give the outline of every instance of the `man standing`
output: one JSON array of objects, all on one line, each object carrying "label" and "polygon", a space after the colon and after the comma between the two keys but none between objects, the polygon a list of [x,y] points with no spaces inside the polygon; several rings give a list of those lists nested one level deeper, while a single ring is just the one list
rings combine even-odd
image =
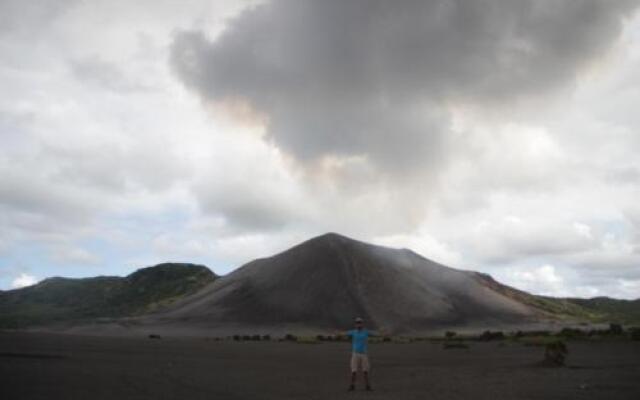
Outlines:
[{"label": "man standing", "polygon": [[351,337],[352,343],[351,370],[351,382],[348,390],[351,391],[355,390],[355,385],[357,373],[359,369],[363,372],[366,390],[371,391],[372,390],[369,379],[369,374],[370,366],[367,352],[368,338],[370,334],[368,330],[364,329],[364,323],[362,318],[359,317],[355,319],[355,329],[348,331],[347,335]]}]

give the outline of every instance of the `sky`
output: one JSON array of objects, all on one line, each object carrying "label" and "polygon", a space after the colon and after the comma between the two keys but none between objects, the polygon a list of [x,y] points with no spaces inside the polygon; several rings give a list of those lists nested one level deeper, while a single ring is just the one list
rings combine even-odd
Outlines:
[{"label": "sky", "polygon": [[640,0],[435,0],[429,1],[323,0],[153,0],[129,1],[121,0],[0,0],[0,290],[22,287],[52,276],[126,275],[135,269],[168,261],[203,263],[222,276],[254,258],[271,255],[329,230],[377,244],[410,249],[450,267],[487,272],[504,283],[538,294],[560,296],[640,298],[640,43]]}]

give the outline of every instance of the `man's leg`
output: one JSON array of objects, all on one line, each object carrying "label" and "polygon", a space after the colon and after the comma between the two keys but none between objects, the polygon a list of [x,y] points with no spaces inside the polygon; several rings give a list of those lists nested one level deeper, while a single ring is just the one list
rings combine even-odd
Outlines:
[{"label": "man's leg", "polygon": [[370,366],[369,362],[368,355],[363,356],[362,364],[362,368],[365,382],[365,386],[366,390],[371,391],[372,389],[371,385],[370,384],[370,379],[369,374]]},{"label": "man's leg", "polygon": [[348,390],[351,391],[355,390],[355,386],[357,370],[358,363],[355,354],[352,354],[350,366],[351,368],[351,381]]},{"label": "man's leg", "polygon": [[351,375],[351,382],[349,387],[349,391],[351,391],[355,389],[356,376],[357,374],[356,372],[352,372]]}]

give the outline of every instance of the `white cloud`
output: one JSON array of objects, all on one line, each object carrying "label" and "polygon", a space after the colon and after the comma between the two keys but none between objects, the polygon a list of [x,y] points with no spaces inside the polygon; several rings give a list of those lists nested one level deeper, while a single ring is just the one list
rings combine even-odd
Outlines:
[{"label": "white cloud", "polygon": [[21,273],[20,275],[13,280],[11,284],[11,288],[16,289],[36,284],[39,281],[36,277],[25,273]]},{"label": "white cloud", "polygon": [[551,265],[544,265],[538,267],[522,269],[515,269],[508,274],[511,275],[510,281],[514,282],[516,287],[535,293],[547,295],[551,295],[562,296],[566,291],[564,279],[558,274],[555,267]]},{"label": "white cloud", "polygon": [[460,254],[456,252],[448,245],[436,239],[428,233],[423,232],[413,235],[394,235],[376,238],[373,239],[373,242],[380,245],[398,248],[406,248],[414,251],[436,262],[449,266],[462,268],[462,258]]},{"label": "white cloud", "polygon": [[83,248],[71,245],[61,244],[53,247],[52,250],[52,260],[61,265],[76,265],[89,266],[97,264],[102,260],[96,255]]}]

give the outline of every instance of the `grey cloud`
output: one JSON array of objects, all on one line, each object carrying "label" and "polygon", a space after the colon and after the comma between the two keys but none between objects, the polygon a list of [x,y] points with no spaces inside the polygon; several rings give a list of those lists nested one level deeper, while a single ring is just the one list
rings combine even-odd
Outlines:
[{"label": "grey cloud", "polygon": [[396,169],[405,174],[429,167],[431,174],[447,158],[450,120],[447,107],[455,103],[489,104],[508,102],[523,97],[540,95],[572,83],[580,70],[605,52],[619,35],[623,20],[636,2],[622,1],[613,3],[589,0],[567,2],[487,0],[479,1],[346,1],[277,0],[248,10],[231,22],[227,30],[213,42],[196,30],[176,34],[172,49],[172,64],[179,77],[208,101],[246,101],[259,113],[266,113],[269,123],[269,137],[280,147],[304,162],[326,156],[365,155],[382,170]]},{"label": "grey cloud", "polygon": [[82,0],[65,0],[53,1],[31,0],[26,2],[21,0],[3,0],[0,4],[0,34],[8,32],[18,32],[22,35],[27,36],[31,36],[37,32],[42,32],[53,19],[62,14],[72,6],[79,3]]}]

